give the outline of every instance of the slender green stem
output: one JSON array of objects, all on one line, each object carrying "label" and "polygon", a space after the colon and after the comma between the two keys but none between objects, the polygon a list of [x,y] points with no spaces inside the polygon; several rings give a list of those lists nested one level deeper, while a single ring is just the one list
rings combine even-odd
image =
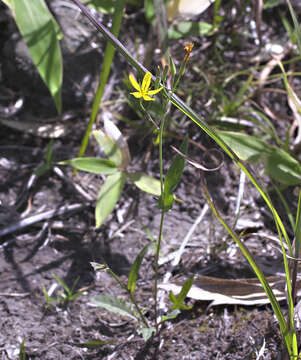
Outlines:
[{"label": "slender green stem", "polygon": [[[158,325],[159,327],[158,318],[158,272],[159,264],[158,266],[162,237],[163,232],[164,216],[165,212],[162,206],[161,213],[160,226],[159,231],[158,240],[156,248],[155,261],[155,270],[154,291],[154,295],[155,317],[155,323],[156,331],[158,334]],[[159,133],[159,152],[160,174],[161,196],[163,196],[164,190],[163,166],[163,137],[166,114],[167,105],[165,103],[165,109],[164,114],[161,121]]]},{"label": "slender green stem", "polygon": [[131,302],[133,303],[137,312],[138,312],[141,319],[144,324],[147,328],[150,328],[149,324],[147,320],[141,310],[135,298],[131,292],[129,291],[128,291]]},{"label": "slender green stem", "polygon": [[[212,199],[208,189],[206,183],[203,172],[201,172],[201,181],[203,189],[207,202],[216,217],[221,223],[239,247],[244,256],[248,261],[260,281],[263,288],[271,303],[274,312],[278,320],[282,334],[282,337],[286,345],[289,354],[293,354],[293,346],[294,338],[295,334],[290,332],[279,304],[271,288],[262,271],[251,254],[248,249],[228,224],[224,220],[215,206]],[[294,331],[293,327],[292,329],[293,333]]]},{"label": "slender green stem", "polygon": [[107,270],[110,274],[116,281],[120,286],[122,288],[126,290],[129,295],[131,301],[139,315],[142,321],[147,328],[149,328],[149,326],[148,322],[142,312],[133,294],[129,291],[127,287],[114,272],[110,269],[108,265],[107,266]]}]

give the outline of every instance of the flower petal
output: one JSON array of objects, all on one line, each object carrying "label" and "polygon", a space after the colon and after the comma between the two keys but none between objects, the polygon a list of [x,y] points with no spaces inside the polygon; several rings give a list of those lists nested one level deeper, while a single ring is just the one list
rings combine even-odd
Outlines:
[{"label": "flower petal", "polygon": [[129,79],[133,87],[140,92],[141,92],[141,88],[139,84],[134,77],[135,76],[129,75]]},{"label": "flower petal", "polygon": [[141,92],[131,92],[130,94],[137,98],[141,98],[142,96]]},{"label": "flower petal", "polygon": [[148,88],[149,89],[151,81],[151,73],[149,72],[147,72],[144,77],[143,80],[141,90],[142,88],[142,92],[147,92]]},{"label": "flower petal", "polygon": [[151,97],[146,94],[144,94],[143,97],[144,100],[149,101],[155,101],[155,99]]},{"label": "flower petal", "polygon": [[149,95],[154,95],[161,91],[163,88],[162,86],[161,88],[159,88],[155,90],[151,90],[146,93]]}]

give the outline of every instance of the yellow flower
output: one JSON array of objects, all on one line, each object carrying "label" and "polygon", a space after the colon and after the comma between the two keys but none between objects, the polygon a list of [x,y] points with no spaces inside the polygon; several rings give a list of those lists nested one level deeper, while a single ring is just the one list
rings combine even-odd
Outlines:
[{"label": "yellow flower", "polygon": [[147,72],[144,77],[141,86],[132,75],[129,75],[129,79],[132,85],[137,91],[138,92],[132,92],[131,94],[137,98],[142,98],[147,101],[154,101],[155,99],[151,97],[150,96],[150,95],[154,95],[161,91],[164,88],[162,87],[155,90],[149,90],[151,82],[151,73]]}]

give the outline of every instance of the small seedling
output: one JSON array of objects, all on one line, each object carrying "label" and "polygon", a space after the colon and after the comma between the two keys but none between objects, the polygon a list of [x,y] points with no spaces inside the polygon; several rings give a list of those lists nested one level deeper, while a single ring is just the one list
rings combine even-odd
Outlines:
[{"label": "small seedling", "polygon": [[26,352],[25,345],[25,341],[24,338],[21,344],[20,343],[19,354],[19,360],[26,360]]},{"label": "small seedling", "polygon": [[113,210],[121,195],[126,181],[131,182],[141,190],[159,197],[161,193],[160,182],[154,178],[142,172],[127,172],[127,168],[131,162],[131,158],[128,145],[122,134],[110,119],[104,119],[104,131],[100,130],[96,130],[92,132],[95,138],[106,154],[108,159],[89,157],[76,158],[60,162],[64,165],[71,165],[76,169],[93,173],[107,175],[106,179],[100,190],[97,201],[95,211],[95,215],[96,227],[100,227]]},{"label": "small seedling", "polygon": [[43,285],[42,289],[46,300],[46,308],[50,308],[51,304],[52,303],[53,303],[57,305],[65,306],[69,303],[74,300],[78,297],[83,294],[84,291],[79,291],[75,292],[75,288],[79,280],[79,276],[75,281],[70,289],[67,284],[60,278],[57,275],[53,274],[53,277],[57,282],[65,291],[60,292],[60,293],[58,297],[51,297],[47,291],[46,287]]}]

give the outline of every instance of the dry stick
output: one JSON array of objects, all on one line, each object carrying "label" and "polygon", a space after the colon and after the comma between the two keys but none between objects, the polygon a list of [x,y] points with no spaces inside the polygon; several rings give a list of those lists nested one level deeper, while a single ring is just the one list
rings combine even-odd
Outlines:
[{"label": "dry stick", "polygon": [[[117,47],[117,50],[126,58],[128,62],[130,62],[132,66],[141,72],[145,73],[149,71],[141,64],[139,64],[139,68],[138,69],[137,64],[138,62],[133,60],[132,58],[128,56],[128,51],[122,43],[105,27],[102,23],[98,22],[88,9],[78,0],[71,0],[72,2],[76,4],[90,21],[103,35],[108,41],[114,41],[114,42],[113,46]],[[154,76],[152,76],[152,80],[156,80]]]},{"label": "dry stick", "polygon": [[66,176],[66,175],[59,167],[55,166],[54,165],[53,170],[57,176],[73,189],[76,193],[78,193],[87,201],[92,201],[96,199],[94,198],[82,188],[82,186],[74,182],[73,180]]},{"label": "dry stick", "polygon": [[44,212],[40,214],[36,214],[20,220],[16,222],[1,230],[0,231],[0,237],[7,235],[22,229],[40,221],[45,220],[51,219],[51,218],[69,213],[81,210],[91,205],[90,203],[86,203],[82,204],[77,203],[71,205],[63,206],[57,209]]}]

